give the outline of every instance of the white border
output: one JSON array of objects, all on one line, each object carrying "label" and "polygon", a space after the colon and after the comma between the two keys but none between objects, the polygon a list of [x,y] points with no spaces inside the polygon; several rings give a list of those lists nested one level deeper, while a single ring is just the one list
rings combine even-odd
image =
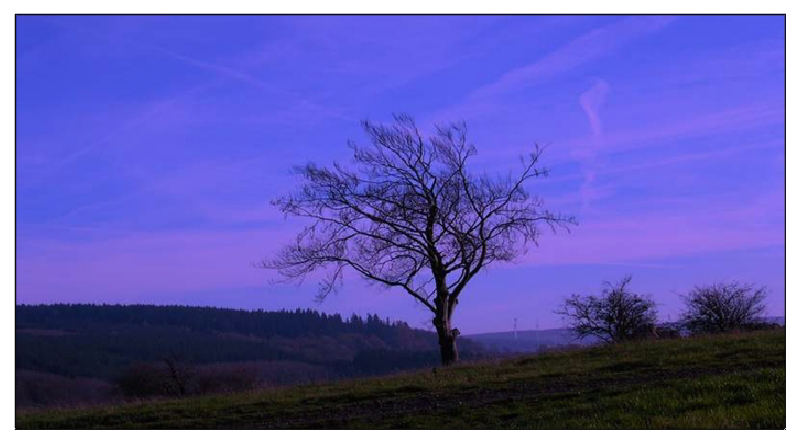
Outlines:
[{"label": "white border", "polygon": [[276,2],[249,0],[207,1],[173,0],[168,2],[155,0],[127,1],[74,0],[70,1],[48,0],[10,0],[12,13],[165,13],[201,13],[205,14],[226,13],[282,13],[286,14],[307,13],[324,14],[333,13],[345,14],[358,13],[427,13],[512,14],[583,14],[598,13],[609,14],[656,13],[673,14],[679,12],[684,14],[719,13],[764,13],[768,14],[785,13],[791,9],[792,0],[762,0],[757,2],[741,0],[719,1],[678,0],[657,2],[646,2],[627,0],[608,0],[600,2],[588,0],[578,0],[555,2],[529,2],[517,0],[427,0],[413,0],[386,2],[371,0],[297,0],[289,2]]},{"label": "white border", "polygon": [[[668,2],[623,1],[619,0],[554,2],[528,2],[517,0],[406,1],[381,3],[374,0],[350,0],[273,2],[236,0],[214,1],[153,1],[46,0],[34,1],[11,0],[3,3],[5,12],[2,16],[2,90],[3,114],[0,123],[3,143],[0,179],[3,185],[0,194],[0,207],[4,211],[2,245],[3,253],[0,257],[0,277],[10,299],[14,291],[14,195],[14,75],[14,14],[21,13],[364,13],[604,13],[780,13],[787,13],[787,116],[786,152],[787,170],[787,294],[794,294],[798,287],[796,273],[790,272],[797,263],[797,244],[790,228],[798,220],[797,203],[798,188],[796,152],[796,107],[798,90],[790,81],[797,76],[797,32],[793,30],[794,12],[799,10],[797,1],[731,1],[705,2],[694,0],[675,0]],[[529,442],[533,439],[591,439],[592,443],[608,441],[651,441],[698,440],[718,437],[707,432],[680,431],[642,433],[646,431],[575,433],[585,431],[504,431],[350,432],[272,431],[267,434],[256,431],[236,431],[236,439],[250,441],[302,439],[323,439],[327,441],[373,441],[379,438],[383,443],[441,439],[462,442],[501,438],[504,443]],[[226,436],[222,431],[149,431],[142,433],[115,431],[78,431],[55,434],[45,431],[14,431],[13,367],[14,331],[14,310],[9,300],[1,305],[6,332],[2,335],[4,361],[2,367],[2,428],[8,436],[20,441],[94,441],[139,442],[143,438],[169,439],[184,438],[193,441],[214,441]],[[791,345],[797,342],[794,327],[795,304],[787,301],[787,349],[787,424],[789,432],[769,432],[765,435],[742,432],[719,435],[727,443],[757,439],[787,441],[798,426],[793,414],[798,411],[796,399],[797,359]]]}]

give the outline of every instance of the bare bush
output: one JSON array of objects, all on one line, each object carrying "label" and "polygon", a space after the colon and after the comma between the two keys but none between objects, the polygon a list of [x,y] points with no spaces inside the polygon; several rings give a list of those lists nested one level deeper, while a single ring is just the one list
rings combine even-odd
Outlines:
[{"label": "bare bush", "polygon": [[168,370],[164,365],[152,363],[137,363],[132,365],[122,374],[117,379],[117,384],[121,391],[126,397],[137,398],[144,398],[154,396],[169,396],[174,395],[178,392],[171,385],[171,381]]},{"label": "bare bush", "polygon": [[108,403],[119,400],[120,394],[118,389],[108,381],[98,378],[65,376],[43,372],[16,368],[15,373],[15,403],[17,410],[42,407],[70,407]]},{"label": "bare bush", "polygon": [[117,380],[117,384],[124,395],[128,397],[142,398],[152,396],[183,396],[197,391],[194,386],[197,374],[194,367],[171,354],[170,356],[162,358],[161,362],[137,363],[130,366]]},{"label": "bare bush", "polygon": [[580,338],[594,336],[608,343],[625,341],[639,338],[658,337],[655,327],[656,315],[655,305],[649,297],[631,292],[628,288],[631,279],[629,275],[616,284],[606,283],[601,296],[589,296],[573,295],[566,299],[561,309],[555,312],[567,320],[570,329]]},{"label": "bare bush", "polygon": [[688,329],[694,333],[723,332],[744,329],[753,329],[755,324],[760,322],[759,316],[765,311],[764,301],[766,294],[766,287],[757,287],[749,283],[734,282],[727,283],[716,283],[704,286],[697,286],[684,297],[686,308],[682,319]]},{"label": "bare bush", "polygon": [[192,385],[194,392],[191,393],[204,394],[226,392],[236,392],[247,391],[258,387],[261,383],[261,379],[257,365],[247,362],[237,362],[235,363],[221,363],[205,366],[198,368],[196,377]]}]

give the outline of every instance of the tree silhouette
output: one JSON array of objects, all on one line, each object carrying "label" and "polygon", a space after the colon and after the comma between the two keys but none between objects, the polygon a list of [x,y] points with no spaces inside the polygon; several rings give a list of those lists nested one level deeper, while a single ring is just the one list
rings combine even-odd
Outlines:
[{"label": "tree silhouette", "polygon": [[478,151],[467,142],[466,123],[437,126],[433,136],[423,137],[411,116],[400,114],[391,125],[375,124],[367,120],[361,123],[372,144],[363,147],[350,141],[354,162],[349,167],[336,163],[329,167],[321,167],[311,163],[294,169],[304,180],[298,192],[272,201],[284,214],[308,218],[313,222],[273,259],[264,261],[263,267],[277,270],[289,280],[302,278],[324,267],[329,271],[321,280],[318,298],[323,299],[339,285],[345,269],[349,268],[370,281],[401,289],[432,312],[434,325],[438,335],[442,363],[447,366],[458,359],[456,341],[459,331],[452,327],[453,312],[466,285],[481,271],[494,262],[508,262],[525,253],[528,245],[536,245],[542,226],[567,229],[575,218],[554,214],[544,209],[542,200],[529,194],[524,186],[530,179],[547,176],[547,170],[538,166],[542,151],[537,144],[533,153],[521,159],[522,167],[518,174],[498,177],[468,172],[467,163]]},{"label": "tree silhouette", "polygon": [[686,306],[682,319],[689,329],[695,333],[708,332],[724,332],[746,327],[752,324],[761,322],[760,316],[766,309],[764,302],[767,292],[766,287],[757,287],[751,283],[742,283],[734,281],[694,287],[684,298]]},{"label": "tree silhouette", "polygon": [[601,296],[587,296],[573,295],[565,300],[563,306],[555,312],[562,315],[569,322],[569,327],[579,339],[591,336],[597,337],[607,343],[614,343],[641,337],[653,330],[652,336],[657,336],[655,324],[657,315],[654,302],[647,296],[631,292],[628,288],[631,279],[630,275],[615,284],[606,281]]}]

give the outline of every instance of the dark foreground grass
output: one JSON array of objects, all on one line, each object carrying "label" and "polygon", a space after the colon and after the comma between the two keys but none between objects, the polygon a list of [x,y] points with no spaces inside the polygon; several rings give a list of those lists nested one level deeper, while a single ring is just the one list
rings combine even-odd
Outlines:
[{"label": "dark foreground grass", "polygon": [[473,364],[396,376],[347,381],[333,384],[296,387],[220,396],[211,396],[94,408],[17,414],[16,428],[368,428],[545,429],[667,429],[781,429],[785,428],[785,334],[782,330],[665,341],[635,343],[548,354],[493,363]]}]

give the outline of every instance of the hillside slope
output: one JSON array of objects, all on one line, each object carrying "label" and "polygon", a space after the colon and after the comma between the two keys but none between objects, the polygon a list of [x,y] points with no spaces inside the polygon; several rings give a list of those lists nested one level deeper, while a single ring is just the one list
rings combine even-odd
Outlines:
[{"label": "hillside slope", "polygon": [[[59,305],[16,305],[15,345],[16,389],[15,401],[18,408],[31,408],[120,402],[128,398],[163,394],[175,387],[158,381],[167,370],[166,359],[176,362],[194,375],[186,384],[191,393],[229,392],[247,387],[283,386],[361,376],[382,375],[404,370],[434,366],[439,362],[437,338],[434,333],[411,328],[408,324],[381,319],[374,315],[344,317],[306,310],[268,312],[206,307],[135,305]],[[459,347],[466,358],[482,355],[479,346],[462,339]]]},{"label": "hillside slope", "polygon": [[600,428],[764,428],[781,429],[785,427],[785,335],[783,330],[676,340],[635,343],[573,351],[556,352],[495,363],[471,364],[439,370],[313,386],[274,389],[243,394],[189,398],[183,400],[142,403],[99,409],[70,410],[17,414],[17,428],[410,428],[577,429]]}]

